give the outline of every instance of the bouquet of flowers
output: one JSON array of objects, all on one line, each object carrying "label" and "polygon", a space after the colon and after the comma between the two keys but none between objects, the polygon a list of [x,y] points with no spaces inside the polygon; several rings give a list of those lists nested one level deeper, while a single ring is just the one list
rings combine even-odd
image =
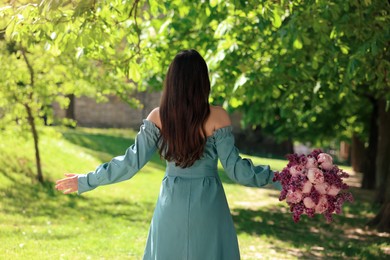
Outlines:
[{"label": "bouquet of flowers", "polygon": [[340,214],[342,210],[342,204],[346,201],[353,202],[352,194],[348,192],[341,192],[348,189],[348,185],[344,183],[342,179],[349,177],[347,173],[343,171],[333,164],[333,160],[330,155],[319,150],[313,150],[310,154],[306,155],[291,154],[286,157],[290,161],[285,168],[280,172],[275,173],[274,181],[280,181],[283,188],[279,198],[280,201],[286,199],[292,213],[294,222],[299,222],[301,214],[307,214],[310,218],[317,214],[323,214],[328,222],[333,222],[332,213]]}]

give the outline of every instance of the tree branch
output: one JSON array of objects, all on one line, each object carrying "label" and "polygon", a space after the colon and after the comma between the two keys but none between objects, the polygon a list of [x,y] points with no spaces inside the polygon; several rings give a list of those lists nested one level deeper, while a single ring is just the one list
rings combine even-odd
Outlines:
[{"label": "tree branch", "polygon": [[[21,46],[20,50],[25,61],[29,71],[30,75],[30,84],[32,88],[34,88],[35,80],[35,74],[33,68],[30,63],[26,54],[26,50],[22,47]],[[32,93],[32,91],[30,94],[31,97]]]},{"label": "tree branch", "polygon": [[133,10],[134,12],[134,19],[136,19],[137,12],[138,8],[138,5],[140,0],[135,0],[130,10],[129,15],[127,19],[128,19],[132,16]]},{"label": "tree branch", "polygon": [[141,0],[135,0],[131,8],[127,18],[121,21],[118,21],[117,24],[124,22],[129,19],[133,16],[135,26],[137,37],[137,42],[135,46],[135,52],[129,57],[121,61],[122,64],[128,63],[131,60],[138,54],[140,53],[140,49],[141,39],[140,34],[141,34],[139,26],[137,22],[138,5],[140,1]]}]

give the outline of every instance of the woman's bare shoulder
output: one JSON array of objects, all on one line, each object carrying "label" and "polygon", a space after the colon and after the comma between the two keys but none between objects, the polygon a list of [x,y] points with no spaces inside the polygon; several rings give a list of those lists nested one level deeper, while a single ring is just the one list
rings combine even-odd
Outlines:
[{"label": "woman's bare shoulder", "polygon": [[221,107],[217,106],[210,106],[210,115],[209,120],[208,120],[211,125],[213,125],[213,129],[214,131],[220,128],[226,127],[231,125],[231,121],[229,115],[226,110]]},{"label": "woman's bare shoulder", "polygon": [[161,129],[161,123],[159,111],[159,107],[157,107],[153,109],[149,114],[146,119],[154,123],[157,127]]}]

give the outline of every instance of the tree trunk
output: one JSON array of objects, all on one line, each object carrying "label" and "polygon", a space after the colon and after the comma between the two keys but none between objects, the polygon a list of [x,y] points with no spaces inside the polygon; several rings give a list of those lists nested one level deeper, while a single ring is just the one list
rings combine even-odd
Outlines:
[{"label": "tree trunk", "polygon": [[340,159],[347,162],[347,163],[351,163],[351,145],[348,143],[344,141],[342,141],[340,142],[339,155]]},{"label": "tree trunk", "polygon": [[[368,163],[367,160],[367,152],[363,142],[360,139],[356,134],[353,134],[352,139],[351,159],[351,163],[352,167],[355,172],[365,172],[366,164]],[[373,183],[373,187],[375,185],[374,181]]]},{"label": "tree trunk", "polygon": [[367,189],[375,189],[376,177],[376,161],[378,141],[378,104],[378,100],[373,98],[369,98],[372,104],[372,111],[370,121],[369,146],[368,144],[366,158],[367,156],[367,163],[364,168],[363,171],[362,188]]},{"label": "tree trunk", "polygon": [[38,134],[36,129],[35,120],[32,113],[30,106],[28,104],[24,104],[25,107],[27,112],[28,117],[27,118],[30,126],[34,141],[35,155],[36,159],[37,175],[37,180],[41,183],[43,183],[43,177],[41,165],[40,154],[38,142]]},{"label": "tree trunk", "polygon": [[382,207],[377,215],[369,224],[375,226],[379,231],[390,232],[390,159],[389,161],[390,155],[390,109],[386,109],[386,100],[383,99],[378,102],[379,135],[378,144],[378,150],[376,162],[376,177],[377,193],[376,202],[382,203]]},{"label": "tree trunk", "polygon": [[293,143],[292,138],[289,138],[289,139],[283,142],[283,145],[288,154],[290,154],[294,153],[294,147]]},{"label": "tree trunk", "polygon": [[379,100],[379,113],[378,117],[379,125],[379,130],[378,149],[376,161],[376,188],[378,189],[376,201],[382,203],[389,199],[390,203],[390,197],[386,198],[386,192],[388,193],[390,192],[385,190],[390,188],[386,185],[388,177],[389,179],[390,163],[390,109],[386,110],[386,100]]},{"label": "tree trunk", "polygon": [[68,97],[70,102],[69,101],[69,105],[65,112],[65,117],[69,119],[75,120],[75,96],[74,94],[70,94],[66,96]]},{"label": "tree trunk", "polygon": [[[35,120],[30,106],[28,102],[23,104],[25,108],[26,109],[28,122],[30,126],[34,141],[35,155],[36,159],[37,175],[37,180],[41,183],[43,183],[43,177],[41,165],[40,155],[38,141],[38,134],[36,129]],[[33,91],[35,87],[35,75],[34,70],[27,56],[26,52],[24,48],[21,48],[20,50],[23,57],[30,73],[30,85],[32,89],[32,90],[29,95],[29,98],[30,102],[33,102]]]},{"label": "tree trunk", "polygon": [[383,232],[390,232],[390,175],[390,166],[387,172],[387,180],[386,182],[381,189],[378,190],[378,195],[382,192],[384,187],[385,192],[382,196],[386,199],[385,200],[380,209],[378,213],[368,224],[370,226],[375,227],[378,231]]}]

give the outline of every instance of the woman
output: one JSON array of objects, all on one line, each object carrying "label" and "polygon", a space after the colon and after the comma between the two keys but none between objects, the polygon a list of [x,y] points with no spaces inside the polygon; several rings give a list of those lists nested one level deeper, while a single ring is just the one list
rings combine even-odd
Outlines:
[{"label": "woman", "polygon": [[152,220],[143,259],[168,259],[177,260],[190,259],[235,260],[240,258],[237,238],[221,181],[218,175],[217,164],[219,158],[226,172],[231,179],[243,185],[260,187],[272,182],[274,174],[268,166],[254,166],[250,160],[241,158],[234,144],[231,122],[226,111],[219,107],[210,106],[208,101],[210,90],[207,65],[199,53],[194,50],[186,50],[177,54],[170,66],[165,81],[164,90],[159,108],[154,109],[144,121],[133,145],[127,150],[125,155],[114,158],[108,163],[103,164],[94,171],[83,175],[66,174],[67,178],[57,181],[56,189],[63,190],[65,194],[76,191],[80,194],[100,186],[129,179],[145,165],[158,148],[161,157],[168,161],[158,200]]}]

